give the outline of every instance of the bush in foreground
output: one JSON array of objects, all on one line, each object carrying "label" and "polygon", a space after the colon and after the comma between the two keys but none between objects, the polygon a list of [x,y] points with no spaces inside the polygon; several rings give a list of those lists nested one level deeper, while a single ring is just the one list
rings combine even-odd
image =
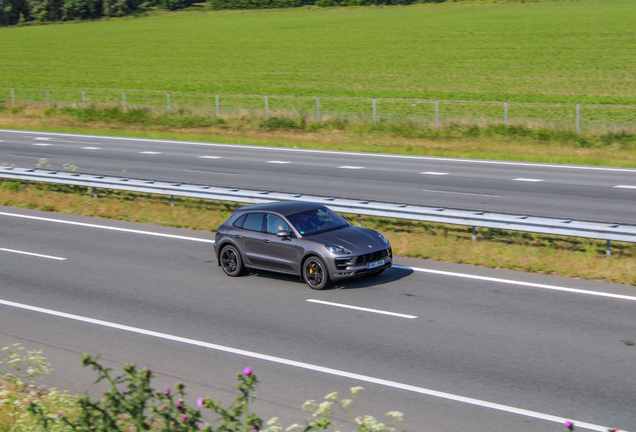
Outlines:
[{"label": "bush in foreground", "polygon": [[[15,432],[47,431],[60,432],[130,432],[135,431],[178,432],[197,431],[210,432],[243,431],[282,432],[283,428],[276,417],[266,421],[249,409],[258,381],[251,368],[245,368],[237,377],[237,397],[227,408],[209,397],[199,397],[194,408],[185,402],[185,386],[179,382],[174,391],[167,387],[158,392],[150,386],[153,375],[149,369],[139,369],[133,364],[125,364],[122,375],[112,376],[111,369],[103,367],[99,362],[99,358],[84,354],[81,358],[82,365],[91,367],[98,375],[96,383],[104,381],[109,387],[100,400],[93,400],[87,395],[78,397],[59,392],[54,389],[43,391],[25,383],[38,375],[48,373],[52,370],[40,351],[27,351],[18,344],[2,349],[10,355],[4,362],[10,370],[6,372],[0,371],[0,432]],[[402,413],[395,411],[386,414],[392,421],[388,426],[369,415],[354,417],[350,411],[362,387],[353,387],[349,398],[340,398],[337,392],[329,393],[321,403],[309,399],[302,407],[312,415],[302,424],[293,424],[283,430],[300,432],[321,431],[340,431],[341,427],[332,420],[334,409],[339,408],[356,423],[347,429],[362,432],[394,432],[393,424],[402,421]]]}]

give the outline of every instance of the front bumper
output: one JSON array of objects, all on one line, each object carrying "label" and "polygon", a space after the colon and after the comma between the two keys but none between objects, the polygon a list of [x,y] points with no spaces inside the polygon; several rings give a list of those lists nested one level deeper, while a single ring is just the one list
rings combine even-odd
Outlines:
[{"label": "front bumper", "polygon": [[351,257],[338,257],[334,259],[333,267],[330,272],[330,276],[332,280],[347,279],[366,275],[376,273],[392,266],[392,251],[390,246],[385,249],[379,251],[375,251],[367,254]]}]

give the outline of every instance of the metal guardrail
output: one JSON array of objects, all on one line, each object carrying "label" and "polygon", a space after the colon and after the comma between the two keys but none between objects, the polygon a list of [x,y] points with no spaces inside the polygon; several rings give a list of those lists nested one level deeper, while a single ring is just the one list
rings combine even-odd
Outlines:
[{"label": "metal guardrail", "polygon": [[607,240],[607,254],[610,255],[609,241],[636,242],[636,225],[582,221],[526,215],[518,215],[481,211],[452,209],[405,204],[354,200],[304,194],[284,193],[265,190],[253,190],[174,182],[157,181],[122,177],[84,174],[47,170],[0,166],[0,178],[81,186],[92,188],[95,197],[98,189],[108,189],[175,196],[245,203],[266,203],[278,201],[309,201],[323,204],[335,211],[344,213],[468,226],[473,227],[473,237],[475,227],[492,228],[546,234]]}]

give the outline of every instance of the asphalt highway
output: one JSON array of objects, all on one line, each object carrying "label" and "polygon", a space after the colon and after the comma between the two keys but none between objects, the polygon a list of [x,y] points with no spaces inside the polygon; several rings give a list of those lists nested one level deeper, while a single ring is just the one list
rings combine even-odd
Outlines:
[{"label": "asphalt highway", "polygon": [[427,157],[247,146],[222,144],[91,136],[2,130],[0,134],[0,163],[11,164],[22,167],[35,167],[42,158],[46,158],[53,169],[61,170],[65,163],[77,165],[80,172],[192,183],[380,201],[575,219],[636,224],[633,202],[636,195],[636,170],[632,169]]},{"label": "asphalt highway", "polygon": [[[560,431],[564,420],[573,420],[578,430],[606,430],[609,426],[633,431],[636,425],[636,329],[636,291],[633,287],[408,259],[396,257],[396,266],[380,276],[350,281],[325,291],[312,291],[297,278],[261,272],[230,279],[216,266],[211,233],[175,229],[0,207],[0,347],[19,341],[29,349],[43,348],[56,371],[40,383],[98,394],[92,371],[81,369],[77,357],[82,353],[101,354],[104,363],[118,370],[127,361],[150,367],[157,375],[157,387],[184,381],[192,398],[207,396],[227,401],[231,398],[235,374],[250,365],[261,381],[254,407],[266,417],[278,414],[286,425],[307,417],[300,409],[302,402],[357,385],[364,386],[355,413],[381,416],[392,409],[404,412],[408,431],[471,430]],[[345,423],[352,420],[339,413],[337,418]]]}]

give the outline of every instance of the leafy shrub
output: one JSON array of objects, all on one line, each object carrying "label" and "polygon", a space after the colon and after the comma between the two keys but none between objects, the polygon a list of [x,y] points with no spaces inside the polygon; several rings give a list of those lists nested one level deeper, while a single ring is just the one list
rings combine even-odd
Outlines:
[{"label": "leafy shrub", "polygon": [[22,185],[20,181],[9,181],[5,182],[0,185],[0,189],[4,190],[15,191],[19,191],[22,187]]},{"label": "leafy shrub", "polygon": [[259,125],[261,128],[274,129],[296,129],[297,127],[296,123],[293,120],[285,118],[271,117],[261,122]]}]

